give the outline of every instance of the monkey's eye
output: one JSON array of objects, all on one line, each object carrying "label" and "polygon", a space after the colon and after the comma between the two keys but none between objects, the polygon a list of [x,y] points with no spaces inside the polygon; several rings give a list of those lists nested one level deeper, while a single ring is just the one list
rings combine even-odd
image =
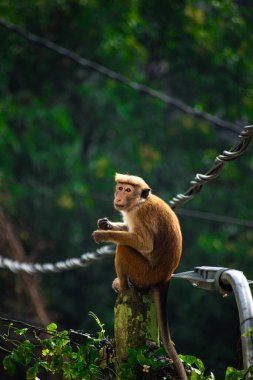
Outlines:
[{"label": "monkey's eye", "polygon": [[122,185],[121,187],[120,185],[118,188],[119,191],[122,191],[123,189]]},{"label": "monkey's eye", "polygon": [[127,192],[131,192],[131,189],[130,188],[126,188],[125,191]]}]

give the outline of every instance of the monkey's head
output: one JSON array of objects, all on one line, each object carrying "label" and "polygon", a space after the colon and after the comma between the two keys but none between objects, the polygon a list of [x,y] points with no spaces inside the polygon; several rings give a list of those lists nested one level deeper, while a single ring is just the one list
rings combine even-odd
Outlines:
[{"label": "monkey's head", "polygon": [[114,197],[114,206],[116,210],[121,211],[129,211],[135,207],[146,201],[150,193],[151,189],[142,178],[135,176],[116,173],[115,178],[116,183],[116,187]]}]

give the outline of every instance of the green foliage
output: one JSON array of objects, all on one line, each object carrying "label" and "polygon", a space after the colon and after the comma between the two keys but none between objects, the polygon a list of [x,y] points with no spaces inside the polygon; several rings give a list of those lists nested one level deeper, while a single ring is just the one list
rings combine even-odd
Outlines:
[{"label": "green foliage", "polygon": [[186,355],[180,355],[180,357],[185,365],[190,370],[190,374],[189,379],[192,380],[214,380],[215,378],[212,372],[209,376],[204,375],[205,369],[203,362],[198,358],[194,356]]},{"label": "green foliage", "polygon": [[[7,333],[0,337],[14,347],[8,355],[4,357],[2,361],[4,369],[8,372],[9,375],[14,375],[18,368],[21,366],[25,368],[27,380],[33,380],[46,373],[50,373],[56,376],[61,375],[63,379],[76,380],[116,379],[116,370],[121,380],[128,380],[156,378],[168,379],[177,378],[172,360],[168,359],[167,355],[163,347],[158,347],[150,342],[147,346],[143,346],[137,349],[129,349],[127,362],[121,363],[117,371],[114,367],[117,362],[112,341],[105,338],[105,332],[104,325],[94,313],[90,312],[89,315],[93,317],[100,329],[98,332],[98,338],[93,338],[90,334],[85,334],[86,338],[85,343],[78,343],[71,340],[70,333],[66,330],[58,331],[55,323],[49,324],[44,331],[40,331],[40,335],[34,327],[19,328],[15,327],[13,323],[9,323]],[[190,355],[179,355],[185,367],[189,380],[215,380],[214,374],[206,375],[204,363],[198,358]],[[253,379],[253,367],[250,367],[246,372],[243,370],[238,370],[232,367],[228,367],[225,376],[225,380],[236,380],[245,379],[245,374],[252,374],[248,379]],[[41,334],[50,338],[41,337]]]},{"label": "green foliage", "polygon": [[253,366],[250,366],[246,372],[243,370],[238,370],[232,367],[228,367],[226,371],[225,380],[237,380],[246,379],[252,380],[253,378]]},{"label": "green foliage", "polygon": [[105,332],[104,325],[100,320],[94,313],[90,311],[89,313],[89,317],[90,315],[95,320],[97,324],[100,328],[100,331],[98,333],[98,338],[101,340],[105,339]]},{"label": "green foliage", "polygon": [[[120,376],[122,379],[133,380],[136,378],[136,371],[142,371],[144,376],[145,373],[149,373],[156,372],[161,369],[168,367],[168,361],[167,363],[165,352],[163,348],[156,348],[151,350],[149,347],[145,346],[136,350],[134,349],[129,349],[128,354],[128,358],[127,362],[120,365]],[[170,364],[170,370],[173,368]]]},{"label": "green foliage", "polygon": [[[168,359],[165,351],[163,347],[149,347],[145,346],[140,348],[136,350],[132,349],[129,349],[127,362],[120,365],[120,378],[128,380],[132,380],[136,379],[136,373],[142,373],[143,377],[146,372],[152,377],[152,375],[159,374],[159,378],[171,378],[171,376],[176,376],[175,370],[173,367],[173,362],[169,359]],[[203,362],[195,356],[185,355],[180,355],[181,360],[184,364],[190,380],[214,380],[215,378],[213,374],[205,375],[205,368]]]},{"label": "green foliage", "polygon": [[[11,353],[3,359],[3,365],[10,375],[14,374],[18,366],[23,366],[26,370],[26,379],[36,379],[42,373],[51,373],[55,375],[60,374],[66,379],[76,380],[81,379],[85,379],[90,380],[98,378],[107,378],[102,372],[101,364],[104,359],[101,349],[105,343],[105,338],[101,338],[95,339],[87,335],[85,344],[76,344],[71,342],[69,332],[65,330],[58,332],[56,323],[52,323],[47,326],[45,332],[50,338],[41,338],[36,331],[28,328],[22,329],[18,329],[10,325],[8,333],[3,337],[15,346]],[[11,336],[11,332],[19,336],[24,336],[24,341],[18,342]],[[34,344],[26,336],[28,333],[33,335]],[[105,329],[101,329],[98,336],[102,337]],[[100,320],[94,315],[97,321]]]}]

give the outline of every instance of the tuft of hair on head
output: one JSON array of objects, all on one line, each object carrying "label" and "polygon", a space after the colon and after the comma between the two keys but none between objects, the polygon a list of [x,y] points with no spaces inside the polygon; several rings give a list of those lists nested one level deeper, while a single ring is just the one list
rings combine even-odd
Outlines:
[{"label": "tuft of hair on head", "polygon": [[142,198],[147,198],[151,190],[148,184],[140,177],[132,175],[116,173],[115,175],[115,179],[116,183],[120,183],[129,184],[134,186],[138,186],[142,191]]}]

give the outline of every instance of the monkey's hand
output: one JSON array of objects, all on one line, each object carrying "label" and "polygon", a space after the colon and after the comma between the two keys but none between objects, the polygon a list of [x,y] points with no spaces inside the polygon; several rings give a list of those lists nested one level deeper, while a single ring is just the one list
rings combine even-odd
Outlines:
[{"label": "monkey's hand", "polygon": [[107,235],[106,231],[102,230],[97,230],[93,232],[92,236],[95,242],[99,244],[100,243],[107,241],[108,241],[108,233]]},{"label": "monkey's hand", "polygon": [[97,225],[99,229],[104,230],[112,230],[113,228],[113,227],[109,220],[105,216],[105,218],[100,219],[97,221]]}]

